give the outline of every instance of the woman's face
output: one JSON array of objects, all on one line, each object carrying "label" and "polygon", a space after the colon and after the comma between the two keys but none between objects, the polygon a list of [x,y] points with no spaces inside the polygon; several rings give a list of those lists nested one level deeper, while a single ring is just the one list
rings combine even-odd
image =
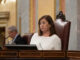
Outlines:
[{"label": "woman's face", "polygon": [[43,33],[44,32],[50,31],[50,24],[44,19],[43,18],[40,22],[40,29]]}]

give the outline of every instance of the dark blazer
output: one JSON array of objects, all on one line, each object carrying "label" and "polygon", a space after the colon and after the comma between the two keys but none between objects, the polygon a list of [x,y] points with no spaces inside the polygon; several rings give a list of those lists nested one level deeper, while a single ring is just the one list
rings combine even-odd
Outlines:
[{"label": "dark blazer", "polygon": [[14,43],[17,44],[27,44],[27,41],[23,39],[20,35],[18,35],[15,40]]}]

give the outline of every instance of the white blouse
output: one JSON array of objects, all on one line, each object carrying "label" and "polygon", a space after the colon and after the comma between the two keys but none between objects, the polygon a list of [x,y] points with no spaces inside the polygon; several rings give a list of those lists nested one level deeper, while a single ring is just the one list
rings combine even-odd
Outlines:
[{"label": "white blouse", "polygon": [[47,37],[43,36],[39,36],[38,33],[34,33],[34,35],[32,36],[30,44],[36,44],[38,50],[61,50],[61,39],[55,34],[51,36]]}]

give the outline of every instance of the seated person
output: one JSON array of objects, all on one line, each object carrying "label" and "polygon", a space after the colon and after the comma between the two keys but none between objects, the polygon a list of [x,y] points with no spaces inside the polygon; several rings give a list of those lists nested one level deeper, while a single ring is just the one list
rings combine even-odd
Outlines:
[{"label": "seated person", "polygon": [[38,33],[34,33],[34,35],[32,37],[30,44],[36,44],[36,45],[39,51],[40,50],[61,50],[61,40],[55,33],[54,23],[51,17],[52,16],[46,15],[40,18],[38,23],[39,27],[39,32]]},{"label": "seated person", "polygon": [[9,44],[27,44],[27,41],[23,39],[22,38],[20,35],[19,33],[18,35],[17,28],[14,26],[12,26],[8,28],[8,33],[10,38],[11,36],[12,40]]}]

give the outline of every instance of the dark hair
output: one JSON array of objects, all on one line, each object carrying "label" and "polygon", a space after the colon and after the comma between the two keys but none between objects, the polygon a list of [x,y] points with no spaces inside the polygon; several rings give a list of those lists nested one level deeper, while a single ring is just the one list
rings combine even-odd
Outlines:
[{"label": "dark hair", "polygon": [[47,15],[45,15],[40,18],[38,23],[39,27],[39,31],[38,32],[39,36],[41,36],[43,34],[41,30],[40,29],[40,22],[43,18],[44,19],[51,25],[50,31],[50,35],[49,36],[53,35],[54,33],[55,35],[55,31],[53,19],[52,20],[51,16]]}]

